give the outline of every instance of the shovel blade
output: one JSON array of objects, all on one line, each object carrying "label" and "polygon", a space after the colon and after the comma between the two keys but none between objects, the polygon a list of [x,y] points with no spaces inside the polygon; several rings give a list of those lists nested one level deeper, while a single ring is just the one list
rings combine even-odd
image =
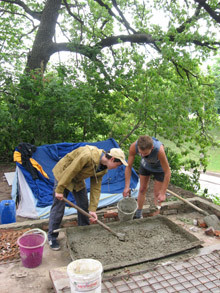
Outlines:
[{"label": "shovel blade", "polygon": [[117,233],[117,236],[120,241],[125,241],[125,234],[119,233]]}]

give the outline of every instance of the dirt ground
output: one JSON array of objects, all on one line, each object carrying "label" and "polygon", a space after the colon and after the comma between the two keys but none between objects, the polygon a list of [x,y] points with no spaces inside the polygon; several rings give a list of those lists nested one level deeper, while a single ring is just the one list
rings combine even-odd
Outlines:
[{"label": "dirt ground", "polygon": [[10,172],[14,172],[16,167],[14,163],[0,163],[0,201],[5,200],[11,199],[11,186],[9,186],[6,179],[4,175],[4,173]]}]

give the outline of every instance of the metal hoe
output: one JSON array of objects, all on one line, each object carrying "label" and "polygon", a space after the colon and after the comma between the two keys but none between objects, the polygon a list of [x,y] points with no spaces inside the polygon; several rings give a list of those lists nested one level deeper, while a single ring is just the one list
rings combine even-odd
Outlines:
[{"label": "metal hoe", "polygon": [[[114,231],[109,228],[111,227],[109,227],[99,220],[98,219],[96,220],[99,225],[103,227],[115,236],[121,241],[125,241],[125,234],[121,233],[117,233]],[[82,209],[78,206],[74,204],[71,201],[67,200],[64,196],[63,200],[71,206],[73,207],[81,213],[90,218],[92,218],[94,217]]]},{"label": "metal hoe", "polygon": [[211,226],[216,230],[220,230],[220,222],[218,218],[215,214],[211,215],[207,212],[201,209],[193,204],[187,200],[183,198],[174,192],[173,192],[168,189],[167,188],[167,192],[168,192],[184,202],[199,212],[206,216],[205,218],[204,216],[204,222],[208,225],[206,226]]}]

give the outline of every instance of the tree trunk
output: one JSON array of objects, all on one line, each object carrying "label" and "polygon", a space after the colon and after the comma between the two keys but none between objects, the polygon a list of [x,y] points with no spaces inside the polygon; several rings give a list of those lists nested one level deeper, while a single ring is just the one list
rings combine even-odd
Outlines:
[{"label": "tree trunk", "polygon": [[52,54],[53,38],[55,33],[55,29],[60,7],[62,0],[47,0],[45,7],[42,13],[41,18],[40,25],[31,51],[29,54],[26,67],[26,72],[40,68],[42,73],[43,73],[50,58]]}]

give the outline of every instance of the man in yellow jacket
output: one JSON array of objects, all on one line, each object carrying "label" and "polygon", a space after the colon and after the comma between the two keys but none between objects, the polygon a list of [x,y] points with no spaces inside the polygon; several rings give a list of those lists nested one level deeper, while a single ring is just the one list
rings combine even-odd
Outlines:
[{"label": "man in yellow jacket", "polygon": [[[106,153],[103,149],[96,148],[98,147],[86,145],[87,146],[79,147],[66,155],[54,166],[53,173],[55,178],[54,197],[54,201],[50,213],[48,236],[49,246],[54,250],[59,250],[60,248],[58,241],[57,242],[58,232],[52,232],[58,229],[61,223],[64,214],[65,204],[62,197],[67,197],[68,193],[72,192],[76,201],[76,204],[84,210],[92,215],[94,219],[87,217],[79,212],[77,212],[78,216],[78,225],[80,226],[89,225],[90,222],[95,222],[97,219],[96,211],[100,196],[101,191],[102,177],[107,173],[108,169],[114,169],[123,164],[127,166],[124,153],[120,148],[113,148]],[[88,205],[88,199],[85,181],[86,178],[90,178],[90,202]]]}]

